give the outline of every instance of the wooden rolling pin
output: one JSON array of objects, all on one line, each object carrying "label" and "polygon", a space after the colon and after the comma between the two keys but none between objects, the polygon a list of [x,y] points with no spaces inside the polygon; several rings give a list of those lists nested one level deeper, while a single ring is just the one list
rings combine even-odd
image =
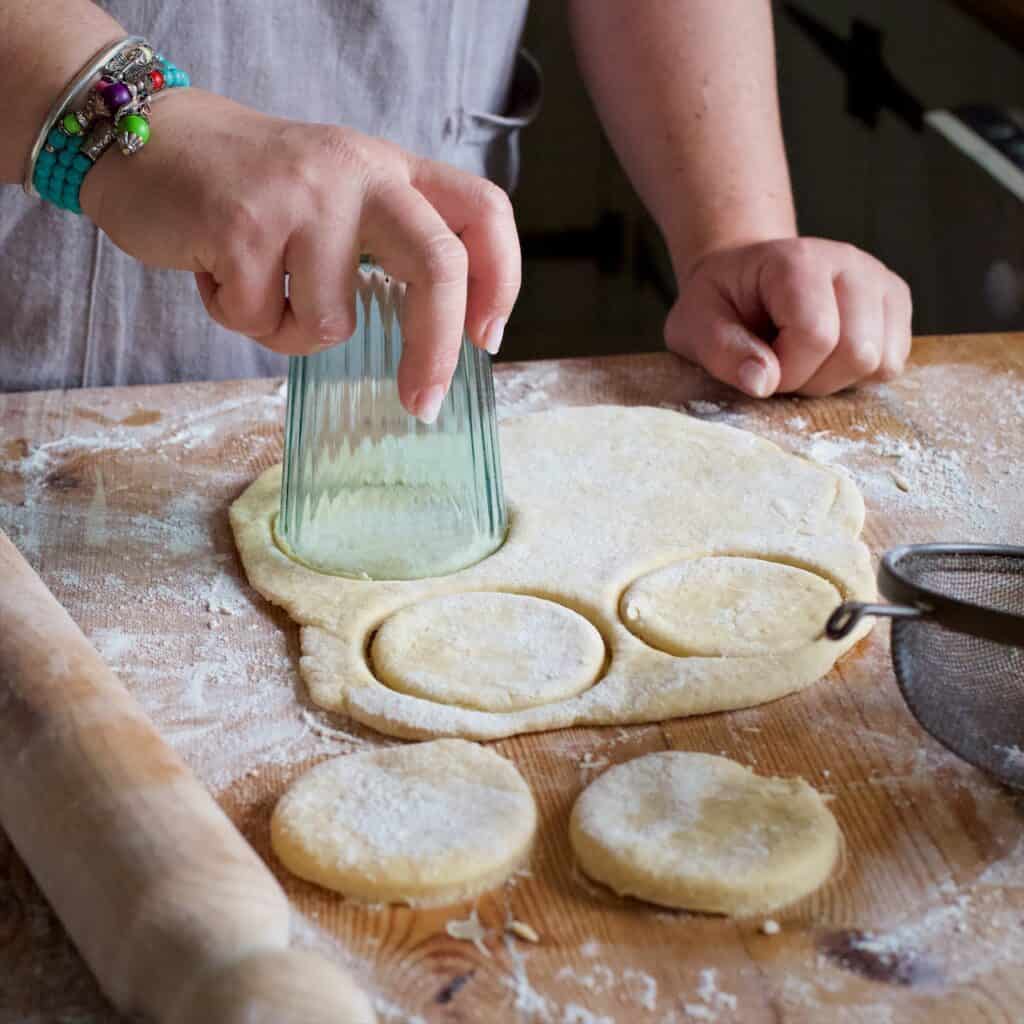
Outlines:
[{"label": "wooden rolling pin", "polygon": [[140,1012],[161,1024],[240,1024],[257,1021],[278,1024],[370,1024],[375,1016],[368,1000],[342,970],[314,953],[288,950],[290,913],[287,899],[275,879],[177,754],[173,752],[8,538],[0,530],[0,822],[109,998],[124,1013]]}]

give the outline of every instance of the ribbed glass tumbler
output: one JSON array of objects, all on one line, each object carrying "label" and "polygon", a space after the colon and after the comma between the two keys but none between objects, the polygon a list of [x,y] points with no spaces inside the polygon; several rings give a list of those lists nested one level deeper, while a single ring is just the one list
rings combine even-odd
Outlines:
[{"label": "ribbed glass tumbler", "polygon": [[295,559],[326,573],[379,580],[420,578],[448,574],[482,560],[502,544],[507,529],[490,358],[464,339],[453,382],[435,422],[427,426],[408,414],[399,401],[396,377],[402,346],[400,317],[404,286],[365,262],[357,271],[357,328],[348,341],[316,354],[290,359],[284,465],[280,511],[275,530],[278,544]]}]

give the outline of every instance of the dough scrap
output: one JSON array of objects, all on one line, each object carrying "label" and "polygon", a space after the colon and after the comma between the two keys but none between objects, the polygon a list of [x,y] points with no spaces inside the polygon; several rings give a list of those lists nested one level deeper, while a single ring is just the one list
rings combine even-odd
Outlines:
[{"label": "dough scrap", "polygon": [[[642,576],[681,561],[721,554],[795,565],[832,583],[844,600],[872,601],[876,589],[868,550],[858,538],[864,518],[863,501],[850,479],[832,468],[800,458],[750,433],[663,409],[595,406],[560,409],[504,421],[500,426],[505,487],[509,500],[510,530],[504,547],[474,566],[442,578],[407,581],[361,581],[319,574],[285,556],[274,542],[272,528],[280,496],[280,466],[266,470],[232,506],[230,522],[251,585],[302,625],[300,670],[316,703],[403,739],[454,736],[483,740],[577,725],[630,724],[751,706],[790,694],[817,680],[872,627],[868,618],[843,642],[818,638],[789,650],[747,657],[678,657],[654,648],[634,635],[618,610],[623,592]],[[587,618],[605,638],[610,662],[600,680],[576,695],[533,707],[496,712],[437,702],[396,690],[374,675],[365,655],[370,635],[400,609],[435,596],[485,590],[533,594],[564,605]]]},{"label": "dough scrap", "polygon": [[731,915],[769,912],[811,893],[828,879],[841,848],[841,831],[820,795],[802,779],[766,778],[727,758],[704,754],[668,751],[646,755],[607,770],[580,795],[570,817],[570,839],[580,866],[588,876],[620,893],[669,907]]},{"label": "dough scrap", "polygon": [[830,614],[843,600],[834,585],[813,572],[768,560],[719,556],[693,559],[675,564],[638,579],[626,591],[622,600],[623,613],[633,633],[654,647],[676,656],[746,656],[789,651],[812,642],[820,635]]},{"label": "dough scrap", "polygon": [[401,902],[419,906],[439,905],[468,898],[502,883],[526,859],[536,830],[537,814],[533,794],[513,764],[495,752],[464,740],[452,739],[358,753],[321,762],[293,783],[276,805],[270,825],[273,850],[287,869],[304,879],[367,902]]},{"label": "dough scrap", "polygon": [[385,621],[374,637],[371,649],[372,666],[382,681],[399,691],[430,700],[488,711],[505,711],[544,704],[578,694],[594,682],[604,663],[605,649],[600,633],[586,619],[561,605],[526,595],[486,592],[440,596],[407,606]]}]

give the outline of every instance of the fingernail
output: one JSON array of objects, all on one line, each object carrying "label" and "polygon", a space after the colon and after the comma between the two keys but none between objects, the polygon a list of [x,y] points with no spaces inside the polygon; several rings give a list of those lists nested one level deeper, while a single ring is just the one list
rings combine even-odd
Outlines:
[{"label": "fingernail", "polygon": [[487,352],[493,355],[497,354],[502,343],[504,330],[507,322],[505,318],[498,317],[491,321],[486,331],[484,338],[484,346]]},{"label": "fingernail", "polygon": [[416,417],[425,424],[431,424],[436,421],[445,396],[444,390],[437,386],[433,386],[421,390],[416,393],[413,402]]},{"label": "fingernail", "polygon": [[738,375],[739,383],[743,389],[757,397],[766,397],[768,393],[768,375],[766,369],[758,360],[751,358],[746,360],[739,366]]}]

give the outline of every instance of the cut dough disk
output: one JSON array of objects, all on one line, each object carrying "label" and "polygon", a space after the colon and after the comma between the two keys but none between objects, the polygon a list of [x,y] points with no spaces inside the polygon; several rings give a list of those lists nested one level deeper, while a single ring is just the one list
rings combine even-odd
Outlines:
[{"label": "cut dough disk", "polygon": [[793,650],[819,639],[828,616],[843,600],[837,588],[820,576],[793,566],[756,558],[720,556],[699,558],[676,563],[642,577],[626,590],[621,603],[622,615],[632,633],[658,649],[677,656],[747,656]]},{"label": "cut dough disk", "polygon": [[820,795],[803,780],[760,777],[734,761],[711,755],[670,751],[647,755],[609,769],[580,795],[571,814],[570,839],[584,873],[618,892],[664,906],[731,915],[764,913],[794,901],[814,891],[829,877],[840,851],[841,831]]},{"label": "cut dough disk", "polygon": [[272,845],[281,862],[297,876],[362,900],[437,905],[463,899],[502,883],[528,855],[538,819],[532,793],[513,764],[492,751],[463,740],[442,740],[361,753],[322,762],[297,780],[279,800],[271,820]]},{"label": "cut dough disk", "polygon": [[592,684],[600,672],[606,652],[599,630],[581,616],[560,604],[525,595],[490,592],[445,595],[408,606],[384,622],[372,643],[372,660],[377,676],[397,690],[433,701],[488,711],[506,711],[545,704],[576,695]]}]

